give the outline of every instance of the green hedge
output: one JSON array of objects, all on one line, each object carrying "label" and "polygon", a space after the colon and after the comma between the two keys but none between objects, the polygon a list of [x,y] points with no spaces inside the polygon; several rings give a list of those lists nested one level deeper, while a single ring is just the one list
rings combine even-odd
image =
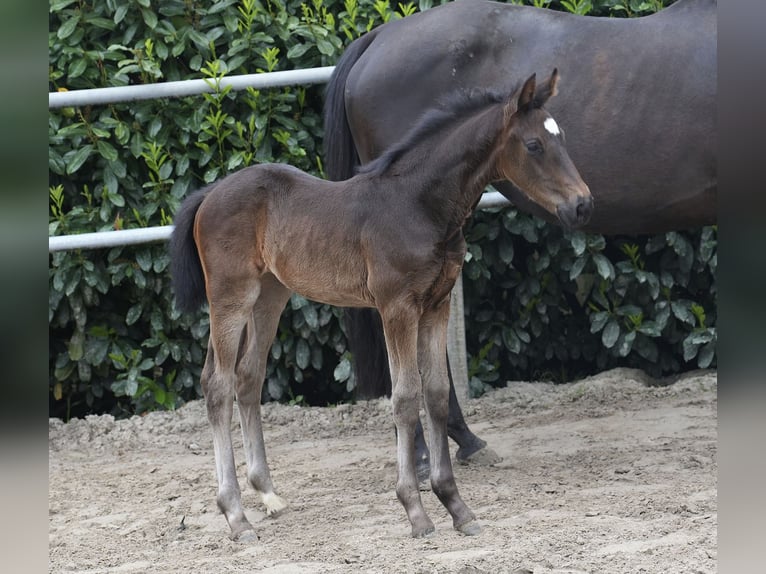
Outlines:
[{"label": "green hedge", "polygon": [[[556,379],[618,363],[638,364],[665,374],[696,365],[715,365],[715,230],[622,242],[568,233],[512,210],[480,213],[468,234],[472,242],[466,269],[466,297],[473,386],[478,393],[486,383],[550,372]],[[322,86],[234,92],[223,89],[203,96],[55,110],[49,112],[50,235],[170,224],[181,199],[189,192],[248,164],[279,160],[321,176]],[[50,1],[50,91],[206,78],[214,85],[223,75],[333,65],[350,41],[382,22],[430,7],[429,0],[393,6],[388,1],[322,0],[227,0],[208,2],[188,0],[54,0]],[[164,244],[51,254],[50,261],[49,333],[50,413],[63,418],[104,411],[122,414],[172,407],[200,395],[198,379],[205,351],[208,326],[206,313],[182,316],[173,309]],[[349,400],[354,386],[339,310],[294,296],[283,316],[268,368],[264,399],[316,403]],[[632,15],[658,10],[660,2],[574,1],[550,2],[550,7],[597,14]]]},{"label": "green hedge", "polygon": [[512,209],[477,212],[467,235],[469,251],[464,270],[464,298],[466,309],[466,338],[470,358],[469,371],[471,393],[481,394],[488,384],[514,379],[565,381],[616,366],[638,367],[657,377],[698,367],[715,367],[716,338],[716,309],[717,227],[707,227],[694,232],[674,232],[653,236],[608,238],[567,231]]}]

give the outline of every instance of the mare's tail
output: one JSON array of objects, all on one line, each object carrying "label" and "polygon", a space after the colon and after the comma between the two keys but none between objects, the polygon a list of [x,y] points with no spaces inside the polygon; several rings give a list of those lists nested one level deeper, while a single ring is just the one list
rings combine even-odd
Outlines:
[{"label": "mare's tail", "polygon": [[[339,182],[352,177],[360,163],[347,118],[344,97],[347,79],[351,69],[375,38],[374,32],[361,37],[348,46],[337,64],[326,89],[324,112],[324,156],[326,173],[329,179]],[[376,310],[370,309],[351,308],[345,310],[345,323],[349,347],[354,357],[353,365],[357,384],[356,396],[362,400],[391,394],[391,380],[381,320]]]},{"label": "mare's tail", "polygon": [[194,193],[186,198],[177,212],[174,223],[175,226],[171,236],[169,245],[170,257],[170,270],[177,308],[184,312],[193,312],[200,308],[207,300],[203,270],[193,235],[194,223],[197,212],[208,190],[203,189]]},{"label": "mare's tail", "polygon": [[352,42],[346,49],[337,63],[325,90],[324,121],[324,139],[323,143],[325,168],[327,176],[331,181],[341,181],[352,177],[360,163],[348,122],[345,105],[345,94],[346,82],[350,72],[353,67],[375,38],[375,32],[370,32]]}]

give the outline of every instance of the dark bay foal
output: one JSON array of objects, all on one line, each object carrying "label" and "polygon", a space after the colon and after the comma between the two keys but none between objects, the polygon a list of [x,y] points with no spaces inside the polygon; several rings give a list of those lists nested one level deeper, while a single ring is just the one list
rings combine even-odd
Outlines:
[{"label": "dark bay foal", "polygon": [[422,396],[429,421],[430,471],[432,490],[450,513],[455,529],[470,535],[480,531],[475,517],[458,493],[450,460],[446,428],[449,386],[445,351],[450,292],[461,269],[466,248],[462,228],[487,184],[500,180],[512,181],[545,209],[574,225],[588,218],[593,205],[589,191],[566,152],[561,130],[542,106],[557,91],[557,71],[537,89],[534,74],[513,95],[482,92],[465,93],[425,115],[405,138],[349,180],[329,183],[286,165],[258,165],[238,171],[187,198],[177,215],[171,246],[173,283],[179,308],[192,311],[209,301],[210,338],[201,380],[212,430],[218,483],[217,503],[228,521],[233,539],[256,538],[244,512],[235,467],[230,430],[234,397],[238,400],[249,479],[271,515],[287,505],[274,491],[265,454],[260,411],[261,393],[267,358],[281,313],[292,292],[329,305],[377,308],[382,318],[393,382],[392,405],[397,434],[397,495],[406,510],[415,538],[433,532],[434,525],[424,510],[416,476],[414,438]]}]

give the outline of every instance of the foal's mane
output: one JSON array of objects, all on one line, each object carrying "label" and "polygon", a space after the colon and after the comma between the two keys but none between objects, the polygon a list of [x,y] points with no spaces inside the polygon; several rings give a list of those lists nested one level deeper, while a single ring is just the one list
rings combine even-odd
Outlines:
[{"label": "foal's mane", "polygon": [[491,105],[503,102],[507,97],[507,93],[477,88],[468,90],[458,90],[441,100],[438,107],[426,111],[402,139],[388,148],[377,158],[360,167],[356,172],[361,174],[382,175],[399,159],[408,151],[412,149],[450,123],[455,123]]}]

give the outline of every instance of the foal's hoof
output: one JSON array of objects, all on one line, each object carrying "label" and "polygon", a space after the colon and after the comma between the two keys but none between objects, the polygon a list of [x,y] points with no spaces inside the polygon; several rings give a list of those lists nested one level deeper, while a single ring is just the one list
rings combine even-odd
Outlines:
[{"label": "foal's hoof", "polygon": [[266,515],[269,517],[276,518],[288,506],[286,501],[274,493],[274,492],[262,495],[262,501],[266,508]]},{"label": "foal's hoof", "polygon": [[461,533],[467,536],[473,536],[477,535],[481,533],[481,526],[474,519],[468,522],[459,526],[456,526],[455,529]]},{"label": "foal's hoof", "polygon": [[460,464],[466,465],[489,466],[499,463],[504,459],[496,453],[497,452],[486,446],[470,454],[466,455],[459,449],[456,455],[456,461]]}]

